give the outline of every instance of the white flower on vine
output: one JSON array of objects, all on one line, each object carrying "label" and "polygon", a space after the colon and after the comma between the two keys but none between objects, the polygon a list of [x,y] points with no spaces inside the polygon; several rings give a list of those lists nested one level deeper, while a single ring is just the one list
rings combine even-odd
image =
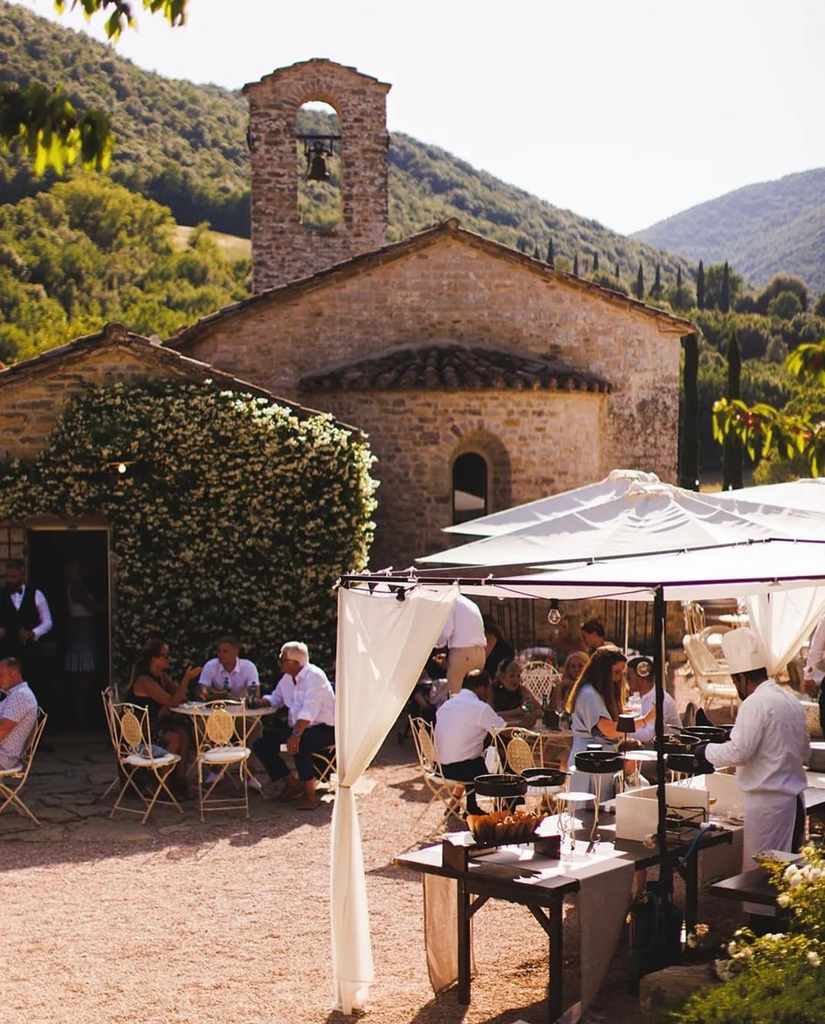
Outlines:
[{"label": "white flower on vine", "polygon": [[786,908],[791,904],[791,900],[790,896],[786,893],[781,893],[777,898],[777,903],[781,908]]},{"label": "white flower on vine", "polygon": [[807,960],[810,965],[814,967],[819,967],[821,963],[821,959],[819,955],[814,951],[810,951],[807,955]]}]

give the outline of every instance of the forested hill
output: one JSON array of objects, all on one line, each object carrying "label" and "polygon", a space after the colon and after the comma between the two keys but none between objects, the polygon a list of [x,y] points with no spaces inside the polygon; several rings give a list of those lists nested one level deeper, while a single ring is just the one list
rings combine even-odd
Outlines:
[{"label": "forested hill", "polygon": [[775,274],[780,272],[799,275],[816,294],[825,290],[825,167],[787,176],[775,181],[750,185],[679,213],[638,233],[634,237],[656,246],[662,246],[691,260],[703,259],[705,263],[729,260],[748,280],[763,285]]},{"label": "forested hill", "polygon": [[[50,86],[63,81],[67,97],[80,109],[101,105],[112,114],[117,141],[110,176],[133,190],[170,207],[178,223],[191,226],[207,219],[217,231],[249,237],[247,123],[247,104],[242,94],[210,85],[195,85],[143,71],[108,47],[0,0],[0,82],[41,81]],[[545,256],[548,241],[552,236],[556,256],[571,262],[578,252],[581,273],[592,271],[594,253],[598,253],[600,271],[614,273],[617,263],[626,282],[634,280],[641,259],[649,281],[658,262],[665,284],[675,279],[677,263],[688,274],[688,263],[610,231],[594,221],[557,208],[470,166],[440,149],[396,133],[390,149],[390,236],[393,241],[453,215],[466,227],[508,245]],[[50,180],[36,180],[24,160],[0,153],[0,203],[12,203],[49,185]]]}]

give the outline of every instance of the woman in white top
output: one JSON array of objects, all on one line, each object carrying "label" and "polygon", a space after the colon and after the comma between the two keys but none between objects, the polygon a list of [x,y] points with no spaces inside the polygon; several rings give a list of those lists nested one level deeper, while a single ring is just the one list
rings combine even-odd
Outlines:
[{"label": "woman in white top", "polygon": [[[575,755],[587,749],[589,744],[597,743],[604,749],[615,750],[615,743],[623,737],[616,725],[623,706],[625,693],[624,676],[627,658],[619,648],[610,643],[597,648],[574,685],[567,702],[567,710],[572,716],[571,727],[574,735],[568,768],[577,775],[575,781],[571,781],[571,789],[595,792],[593,775],[575,771]],[[605,779],[601,789],[601,797],[605,801],[613,796],[612,780]],[[638,728],[655,719],[655,707],[644,717],[636,720]]]}]

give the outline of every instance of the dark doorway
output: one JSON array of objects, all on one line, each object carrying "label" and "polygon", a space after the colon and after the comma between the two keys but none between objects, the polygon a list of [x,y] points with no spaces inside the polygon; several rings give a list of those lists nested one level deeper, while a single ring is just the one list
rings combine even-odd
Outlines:
[{"label": "dark doorway", "polygon": [[27,557],[29,583],[43,592],[48,602],[54,624],[52,631],[42,638],[42,692],[39,696],[50,716],[49,729],[80,731],[105,728],[99,691],[109,684],[110,664],[110,608],[108,531],[104,529],[78,529],[33,529],[28,532]]}]

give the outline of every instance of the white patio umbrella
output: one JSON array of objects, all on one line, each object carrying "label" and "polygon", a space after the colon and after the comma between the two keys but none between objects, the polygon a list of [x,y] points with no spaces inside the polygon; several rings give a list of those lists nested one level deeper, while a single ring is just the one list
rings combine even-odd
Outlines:
[{"label": "white patio umbrella", "polygon": [[615,469],[600,481],[539,499],[445,528],[443,532],[480,537],[494,536],[537,523],[555,516],[591,507],[622,496],[632,484],[637,482],[656,483],[660,480],[655,473],[624,469]]},{"label": "white patio umbrella", "polygon": [[737,498],[700,494],[657,481],[627,480],[617,494],[597,503],[543,519],[418,559],[419,564],[485,567],[534,566],[546,562],[561,562],[699,548],[773,537],[813,540],[825,538],[825,514],[750,502]]}]

